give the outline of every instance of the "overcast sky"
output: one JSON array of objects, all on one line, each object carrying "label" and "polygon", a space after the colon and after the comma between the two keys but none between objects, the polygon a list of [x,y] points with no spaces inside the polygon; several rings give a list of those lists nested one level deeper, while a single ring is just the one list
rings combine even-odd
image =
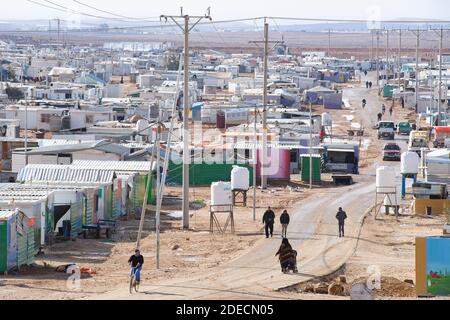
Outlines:
[{"label": "overcast sky", "polygon": [[[312,1],[306,0],[213,0],[77,0],[80,2],[121,15],[139,18],[155,16],[162,14],[179,14],[179,6],[184,6],[185,12],[194,15],[203,14],[207,7],[211,6],[211,14],[215,20],[262,16],[283,16],[317,18],[352,19],[367,19],[368,17],[379,16],[383,19],[412,18],[450,19],[450,0],[444,0],[319,0]],[[72,14],[41,7],[26,0],[15,0],[1,6],[0,15],[0,20],[45,19],[57,18],[68,19]],[[81,5],[72,0],[50,0],[55,3],[79,11],[96,15],[107,16],[107,14],[99,12]],[[43,0],[32,0],[51,6],[55,6]]]}]

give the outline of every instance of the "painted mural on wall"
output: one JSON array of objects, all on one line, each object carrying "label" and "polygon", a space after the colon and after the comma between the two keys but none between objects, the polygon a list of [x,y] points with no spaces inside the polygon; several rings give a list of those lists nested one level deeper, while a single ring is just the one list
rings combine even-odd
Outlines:
[{"label": "painted mural on wall", "polygon": [[427,238],[426,250],[427,258],[427,290],[430,294],[437,295],[450,295],[450,252],[448,249],[450,245],[450,239],[446,238]]}]

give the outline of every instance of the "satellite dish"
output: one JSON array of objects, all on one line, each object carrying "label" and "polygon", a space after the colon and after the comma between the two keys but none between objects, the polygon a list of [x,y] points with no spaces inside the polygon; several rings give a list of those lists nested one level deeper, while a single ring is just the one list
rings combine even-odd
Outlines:
[{"label": "satellite dish", "polygon": [[374,300],[373,291],[367,287],[368,286],[364,283],[358,283],[352,286],[350,294],[351,300]]}]

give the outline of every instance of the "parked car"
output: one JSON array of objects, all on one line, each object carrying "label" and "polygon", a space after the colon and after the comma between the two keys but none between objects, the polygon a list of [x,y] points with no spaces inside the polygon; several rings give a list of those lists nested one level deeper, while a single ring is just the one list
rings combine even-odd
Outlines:
[{"label": "parked car", "polygon": [[401,159],[401,149],[397,143],[389,143],[385,145],[383,149],[383,160],[385,161],[389,160],[396,161],[400,161]]},{"label": "parked car", "polygon": [[399,122],[397,128],[397,133],[401,135],[409,135],[412,130],[412,127],[410,123],[408,122]]}]

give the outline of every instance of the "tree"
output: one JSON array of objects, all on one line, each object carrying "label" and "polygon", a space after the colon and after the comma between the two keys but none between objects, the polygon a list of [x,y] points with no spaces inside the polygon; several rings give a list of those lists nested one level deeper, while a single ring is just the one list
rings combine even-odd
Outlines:
[{"label": "tree", "polygon": [[17,88],[11,87],[7,87],[5,91],[8,96],[9,99],[12,100],[20,100],[25,98],[23,97],[25,97],[23,92]]}]

